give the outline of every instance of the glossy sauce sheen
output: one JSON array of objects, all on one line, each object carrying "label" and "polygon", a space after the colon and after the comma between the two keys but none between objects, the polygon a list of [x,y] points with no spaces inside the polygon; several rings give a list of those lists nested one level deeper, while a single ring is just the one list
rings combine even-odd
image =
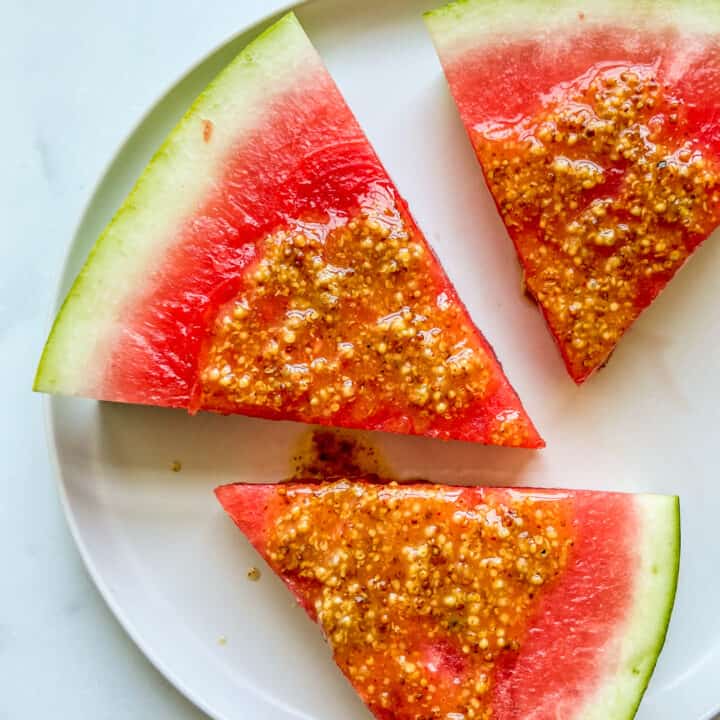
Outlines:
[{"label": "glossy sauce sheen", "polygon": [[[428,251],[408,229],[399,210],[385,192],[378,190],[362,201],[362,210],[350,219],[333,217],[332,221],[297,223],[292,232],[282,230],[265,239],[261,260],[238,297],[221,310],[203,356],[200,407],[225,411],[260,406],[304,417],[321,417],[332,423],[373,424],[390,406],[402,410],[408,426],[394,429],[425,432],[437,418],[450,421],[462,417],[492,391],[491,360],[478,341],[477,334]],[[519,416],[507,414],[488,418],[489,439],[498,444],[524,444],[528,433]]]},{"label": "glossy sauce sheen", "polygon": [[[589,30],[581,35],[557,40],[558,47],[543,48],[530,41],[469,51],[445,69],[493,195],[523,263],[528,291],[539,303],[559,345],[571,375],[579,383],[606,360],[623,333],[720,221],[719,128],[717,104],[720,64],[718,42],[710,38],[700,54],[704,64],[698,64],[687,41],[670,33],[656,37],[649,34],[634,42],[631,32],[615,29]],[[487,72],[498,73],[502,92],[488,94]]]},{"label": "glossy sauce sheen", "polygon": [[511,126],[501,123],[475,127],[474,145],[504,220],[524,258],[526,287],[542,306],[551,327],[562,342],[564,354],[575,377],[581,377],[603,364],[624,331],[659,292],[703,239],[714,229],[720,218],[720,174],[703,146],[684,137],[686,105],[660,86],[654,67],[645,66],[593,67],[582,79],[556,91],[537,115]]},{"label": "glossy sauce sheen", "polygon": [[215,192],[181,230],[179,241],[165,258],[154,288],[130,308],[105,384],[114,399],[306,421],[536,447],[543,444],[499,368],[491,348],[476,329],[355,120],[328,76],[322,72],[314,82],[278,98],[263,127],[234,148]]},{"label": "glossy sauce sheen", "polygon": [[612,641],[632,598],[633,589],[627,568],[633,566],[632,545],[637,528],[631,497],[612,494],[465,488],[428,485],[390,486],[344,480],[323,485],[229,486],[217,489],[222,504],[325,631],[339,665],[376,716],[384,720],[468,719],[511,720],[528,717],[549,720],[555,717],[555,690],[573,688],[585,698],[602,679],[604,643]]},{"label": "glossy sauce sheen", "polygon": [[318,76],[313,88],[305,87],[278,98],[268,114],[267,126],[242,138],[228,157],[223,176],[214,192],[179,231],[179,238],[167,255],[154,286],[128,310],[125,329],[114,353],[118,362],[111,367],[105,385],[117,389],[131,401],[150,394],[147,401],[183,407],[188,406],[196,380],[198,359],[202,345],[220,307],[237,295],[248,268],[258,261],[258,241],[274,230],[306,213],[324,213],[331,208],[341,211],[357,205],[357,198],[368,192],[372,185],[393,189],[380,164],[329,78]]}]

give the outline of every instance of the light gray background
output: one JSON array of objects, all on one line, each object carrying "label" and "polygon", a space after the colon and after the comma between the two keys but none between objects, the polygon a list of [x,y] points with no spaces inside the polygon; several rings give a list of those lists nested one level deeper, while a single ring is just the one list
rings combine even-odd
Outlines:
[{"label": "light gray background", "polygon": [[0,0],[0,138],[0,209],[6,228],[0,235],[0,450],[5,475],[0,496],[0,561],[3,571],[0,587],[0,720],[46,718],[197,720],[206,717],[190,705],[160,676],[128,639],[105,606],[85,572],[63,519],[46,449],[42,399],[29,391],[47,327],[48,315],[62,262],[76,223],[98,177],[125,136],[164,90],[210,49],[254,19],[284,4],[283,0],[209,0],[186,2],[166,0],[128,0],[122,3],[88,0]]}]

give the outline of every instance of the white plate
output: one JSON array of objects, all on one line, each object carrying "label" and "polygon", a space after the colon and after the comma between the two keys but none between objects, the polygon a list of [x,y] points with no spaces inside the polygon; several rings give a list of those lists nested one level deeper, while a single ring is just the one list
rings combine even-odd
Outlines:
[{"label": "white plate", "polygon": [[[474,317],[492,343],[549,445],[542,453],[377,435],[372,438],[398,472],[437,480],[679,493],[682,499],[683,551],[679,591],[667,643],[638,716],[639,720],[699,720],[720,705],[720,549],[715,524],[720,516],[720,484],[716,451],[720,393],[720,299],[716,293],[720,262],[720,243],[711,240],[623,341],[608,367],[580,389],[570,381],[537,311],[521,296],[516,258],[485,188],[420,17],[429,0],[321,0],[301,8],[299,16],[435,248]],[[275,480],[288,474],[290,451],[304,428],[294,424],[212,416],[190,417],[182,412],[53,398],[49,404],[51,445],[57,458],[69,522],[93,578],[120,621],[152,661],[184,693],[214,717],[229,720],[360,720],[370,717],[333,664],[320,634],[269,571],[256,584],[246,580],[246,570],[259,560],[220,509],[211,491],[218,484],[241,480]],[[248,38],[238,38],[224,46],[187,75],[149,114],[118,154],[95,193],[74,240],[61,289],[63,296],[96,236],[131,185],[149,155],[197,93]],[[180,474],[169,470],[174,459],[183,461]]]}]

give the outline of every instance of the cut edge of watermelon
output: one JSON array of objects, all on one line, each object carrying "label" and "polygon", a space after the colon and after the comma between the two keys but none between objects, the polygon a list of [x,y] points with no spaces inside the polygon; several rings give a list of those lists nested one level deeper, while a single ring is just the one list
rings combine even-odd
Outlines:
[{"label": "cut edge of watermelon", "polygon": [[610,717],[620,720],[630,720],[635,716],[664,644],[674,603],[678,579],[680,558],[680,515],[678,496],[638,495],[636,501],[640,524],[637,552],[639,570],[635,578],[635,596],[624,631],[620,631],[612,648],[615,668],[600,684],[598,689],[577,716],[587,720],[606,720]]},{"label": "cut edge of watermelon", "polygon": [[521,37],[536,33],[550,35],[574,24],[577,29],[578,16],[585,21],[583,31],[590,25],[634,25],[647,29],[673,27],[684,33],[696,35],[706,35],[720,31],[720,5],[710,0],[704,0],[691,4],[681,0],[638,0],[630,4],[623,0],[539,0],[458,0],[423,14],[437,50],[448,60],[461,54],[485,37],[492,38],[492,42],[501,42],[509,37]]},{"label": "cut edge of watermelon", "polygon": [[[137,182],[93,247],[57,315],[38,366],[33,386],[34,391],[88,396],[100,381],[124,307],[138,287],[137,281],[145,279],[148,265],[173,245],[173,234],[167,228],[176,228],[187,218],[212,188],[215,171],[239,137],[257,127],[277,96],[323,69],[320,59],[294,14],[289,12],[246,46],[197,98],[154,155]],[[146,237],[154,237],[154,243],[143,242]],[[177,160],[180,155],[186,159],[181,165]]]}]

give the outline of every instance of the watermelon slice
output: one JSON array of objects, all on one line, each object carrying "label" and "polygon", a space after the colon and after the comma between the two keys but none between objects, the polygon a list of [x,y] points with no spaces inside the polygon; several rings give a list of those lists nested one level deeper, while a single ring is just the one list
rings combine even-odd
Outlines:
[{"label": "watermelon slice", "polygon": [[462,0],[425,15],[450,86],[491,191],[523,265],[526,290],[537,301],[559,347],[570,375],[579,384],[605,363],[622,335],[720,222],[720,5],[712,2],[594,0],[527,3],[522,0]]},{"label": "watermelon slice", "polygon": [[146,168],[139,181],[96,244],[59,312],[37,372],[36,390],[108,400],[205,410],[529,447],[544,445],[487,343],[471,319],[386,172],[294,15],[288,14],[249,45],[200,96]]},{"label": "watermelon slice", "polygon": [[674,599],[679,559],[679,511],[676,497],[571,491],[453,487],[429,484],[387,485],[361,480],[320,484],[228,485],[215,490],[225,510],[324,632],[339,666],[378,720],[628,720],[634,715],[662,647]]}]

